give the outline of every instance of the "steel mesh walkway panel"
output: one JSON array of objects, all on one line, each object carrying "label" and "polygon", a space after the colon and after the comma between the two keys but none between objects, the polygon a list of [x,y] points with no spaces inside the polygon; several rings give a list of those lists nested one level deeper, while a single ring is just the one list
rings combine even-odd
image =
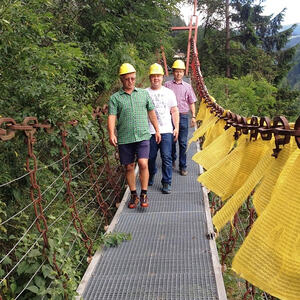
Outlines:
[{"label": "steel mesh walkway panel", "polygon": [[[125,206],[114,229],[115,232],[131,233],[132,240],[124,242],[117,247],[105,249],[99,262],[96,266],[85,287],[82,299],[126,299],[130,300],[155,299],[159,300],[166,299],[190,299],[219,299],[210,250],[209,242],[206,238],[207,229],[205,212],[200,184],[196,180],[199,173],[197,165],[191,161],[191,157],[196,151],[195,146],[188,151],[189,175],[180,177],[178,170],[173,172],[172,193],[168,195],[161,194],[161,173],[156,174],[153,186],[148,189],[150,205],[147,209],[139,208],[130,210]],[[162,168],[158,164],[158,169]]]}]

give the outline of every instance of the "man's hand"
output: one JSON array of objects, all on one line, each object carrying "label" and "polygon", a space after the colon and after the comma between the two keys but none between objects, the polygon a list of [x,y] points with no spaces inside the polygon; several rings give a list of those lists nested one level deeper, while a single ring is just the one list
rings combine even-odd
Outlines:
[{"label": "man's hand", "polygon": [[176,128],[174,128],[173,132],[174,142],[176,142],[178,138],[179,130]]},{"label": "man's hand", "polygon": [[196,119],[195,118],[191,118],[190,126],[193,127],[197,126],[196,125]]},{"label": "man's hand", "polygon": [[117,139],[116,134],[115,136],[114,134],[110,136],[109,139],[110,144],[114,146],[115,148],[117,145]]},{"label": "man's hand", "polygon": [[157,144],[159,144],[161,141],[161,136],[159,132],[156,132],[155,135],[155,139]]},{"label": "man's hand", "polygon": [[115,134],[115,129],[116,117],[117,119],[116,115],[110,115],[109,114],[107,123],[108,125],[109,141],[111,145],[113,145],[115,148],[117,145],[117,138]]}]

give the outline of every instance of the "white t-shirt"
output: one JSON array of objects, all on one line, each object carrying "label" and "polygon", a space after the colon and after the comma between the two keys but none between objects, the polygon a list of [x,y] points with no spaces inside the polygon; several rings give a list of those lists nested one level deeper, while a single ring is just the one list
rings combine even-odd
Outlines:
[{"label": "white t-shirt", "polygon": [[[162,86],[160,89],[156,90],[151,89],[150,87],[146,89],[149,93],[152,100],[155,106],[155,110],[158,121],[160,133],[173,133],[173,128],[171,114],[171,107],[177,106],[177,102],[175,94],[171,89]],[[153,126],[149,120],[150,133],[153,134],[156,132]]]}]

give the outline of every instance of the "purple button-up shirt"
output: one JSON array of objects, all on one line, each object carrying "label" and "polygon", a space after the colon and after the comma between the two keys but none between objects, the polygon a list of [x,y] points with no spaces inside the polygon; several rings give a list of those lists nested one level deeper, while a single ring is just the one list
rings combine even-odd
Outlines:
[{"label": "purple button-up shirt", "polygon": [[164,85],[175,93],[177,101],[179,112],[180,113],[187,113],[191,110],[190,109],[189,105],[195,102],[196,102],[197,99],[191,85],[184,81],[180,83],[176,83],[175,80],[170,80],[172,81],[167,81]]}]

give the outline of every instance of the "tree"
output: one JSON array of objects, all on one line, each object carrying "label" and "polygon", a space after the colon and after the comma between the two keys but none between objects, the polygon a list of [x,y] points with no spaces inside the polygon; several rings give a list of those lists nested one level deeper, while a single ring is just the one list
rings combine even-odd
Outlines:
[{"label": "tree", "polygon": [[263,78],[259,79],[248,73],[248,75],[233,79],[221,77],[208,77],[206,80],[207,86],[211,94],[224,109],[229,109],[236,113],[246,117],[250,117],[253,115],[261,117],[262,116],[275,116],[275,108],[276,100],[275,96],[277,89],[269,83]]},{"label": "tree", "polygon": [[[201,55],[202,64],[204,73],[208,67],[205,61],[207,60],[206,53],[214,53],[218,59],[213,60],[220,66],[219,71],[229,74],[229,65],[231,68],[231,76],[239,76],[246,75],[250,70],[261,73],[263,75],[270,74],[266,78],[275,84],[279,83],[281,79],[285,76],[291,66],[291,61],[295,48],[283,49],[294,28],[293,26],[285,31],[281,31],[281,23],[284,16],[285,10],[274,16],[264,16],[262,2],[256,5],[254,0],[230,0],[230,15],[226,17],[226,0],[198,0],[198,8],[204,16],[203,32],[203,36],[198,39],[199,54]],[[261,65],[256,64],[256,60],[263,52],[265,56],[271,57],[262,61],[267,64]],[[242,67],[242,61],[247,61],[247,68]],[[273,72],[269,73],[270,67],[271,62]],[[216,31],[223,33],[215,36]],[[212,49],[206,49],[209,45]],[[224,20],[226,20],[226,28]],[[210,39],[214,40],[208,41]]]},{"label": "tree", "polygon": [[254,46],[263,49],[267,55],[269,55],[273,60],[272,67],[274,71],[274,76],[272,80],[273,83],[278,84],[282,78],[286,75],[291,66],[292,59],[295,52],[295,48],[284,49],[285,46],[295,27],[294,25],[284,31],[280,31],[282,27],[281,23],[284,17],[285,9],[275,16],[263,16],[263,6],[260,4],[254,4],[254,0],[232,0],[232,6],[235,11],[232,16],[232,21],[237,24],[236,33],[233,40],[240,42],[244,46],[247,51],[249,47]]},{"label": "tree", "polygon": [[[80,156],[84,150],[83,142],[97,142],[98,156],[101,165],[106,148],[99,140],[99,128],[92,119],[92,107],[102,103],[97,102],[97,96],[105,91],[111,93],[114,88],[118,88],[118,66],[125,61],[134,63],[141,78],[141,73],[146,70],[155,57],[155,49],[160,46],[161,40],[169,40],[170,17],[178,12],[175,6],[178,0],[162,0],[104,0],[100,1],[88,0],[1,0],[0,5],[0,117],[10,117],[21,123],[27,115],[37,117],[38,121],[49,120],[54,126],[59,121],[63,123],[68,131],[68,145],[74,149],[73,156]],[[59,299],[66,298],[68,293],[70,300],[76,292],[78,278],[82,278],[84,263],[78,267],[78,260],[65,259],[67,251],[72,257],[77,257],[83,250],[76,246],[67,250],[69,241],[76,236],[76,231],[61,235],[65,228],[59,221],[50,229],[56,238],[49,240],[50,252],[57,252],[55,258],[63,273],[69,276],[65,285],[58,275],[44,259],[42,245],[34,245],[39,233],[30,231],[22,241],[23,235],[30,224],[36,217],[34,209],[24,211],[9,223],[0,226],[0,256],[4,257],[9,248],[13,250],[0,267],[1,278],[18,260],[21,264],[6,279],[0,288],[0,298],[13,299],[23,290],[22,299],[40,299],[44,296]],[[29,192],[28,177],[23,176],[26,169],[27,146],[21,138],[0,143],[0,182],[10,182],[14,184],[2,187],[0,194],[0,223],[11,216],[27,204]],[[59,184],[64,179],[55,171],[60,171],[60,160],[56,160],[61,142],[59,135],[52,135],[39,131],[35,146],[37,162],[29,161],[30,169],[37,165],[43,170],[37,181],[46,190],[50,182]],[[62,201],[54,205],[53,210],[70,211],[69,204]],[[43,204],[51,202],[54,191],[52,188],[50,193],[43,195]],[[88,226],[98,232],[98,218],[93,217]],[[83,176],[79,180],[84,190],[89,190]],[[23,255],[33,243],[34,248],[23,260]],[[78,120],[78,126],[72,128],[69,122],[74,119]],[[71,188],[80,189],[74,180]],[[53,217],[49,208],[47,218]],[[80,166],[74,163],[75,170]],[[91,200],[87,194],[85,200]],[[38,197],[35,190],[33,197]],[[35,269],[36,265],[44,268]],[[55,132],[60,130],[53,126]],[[19,176],[23,179],[15,181]],[[85,163],[80,160],[80,165]],[[19,245],[15,250],[14,245]]]},{"label": "tree", "polygon": [[298,90],[300,91],[300,48],[298,45],[296,53],[293,59],[294,64],[290,71],[289,72],[287,77],[288,81],[293,89]]}]

